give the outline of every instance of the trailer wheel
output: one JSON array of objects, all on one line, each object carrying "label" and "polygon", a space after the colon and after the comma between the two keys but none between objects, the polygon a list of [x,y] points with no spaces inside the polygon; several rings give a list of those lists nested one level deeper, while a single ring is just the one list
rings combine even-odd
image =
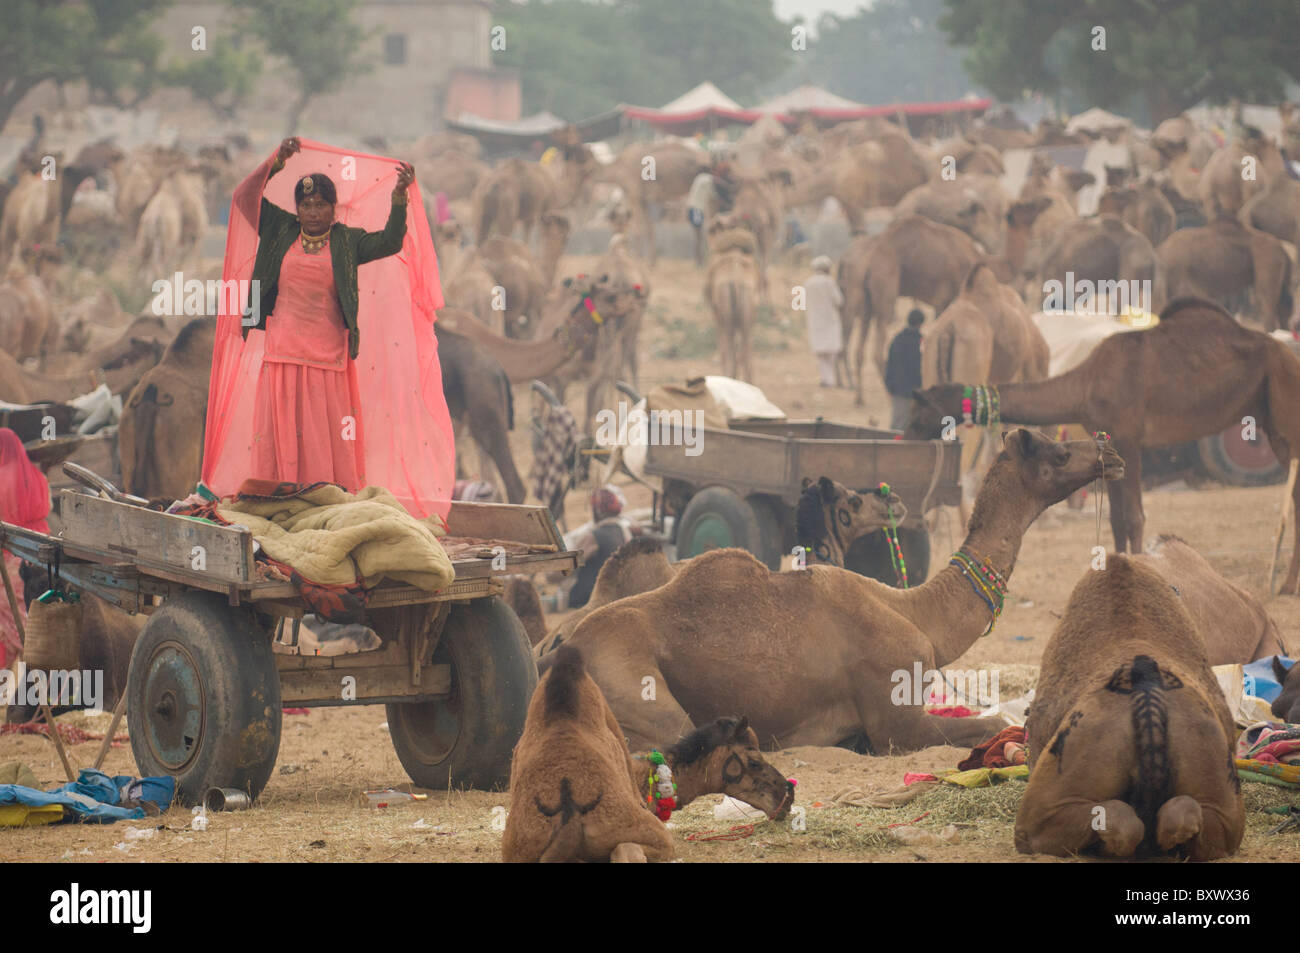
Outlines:
[{"label": "trailer wheel", "polygon": [[[883,530],[855,540],[851,545],[845,559],[847,569],[896,587],[901,586],[891,560],[888,540]],[[914,587],[924,582],[927,578],[930,561],[930,535],[924,528],[916,529],[902,527],[897,530],[907,569],[909,586]]]},{"label": "trailer wheel", "polygon": [[1201,438],[1196,444],[1197,454],[1204,470],[1214,479],[1231,486],[1263,486],[1282,482],[1287,471],[1277,460],[1264,434],[1260,431],[1257,442],[1248,442],[1242,438],[1241,427],[1234,424],[1220,433]]},{"label": "trailer wheel", "polygon": [[187,807],[200,802],[210,787],[237,788],[256,798],[270,777],[278,754],[282,718],[280,684],[270,642],[249,610],[232,607],[218,594],[191,591],[167,600],[150,618],[132,650],[127,683],[127,717],[132,750],[142,776],[168,775],[176,780],[176,800]]},{"label": "trailer wheel", "polygon": [[415,785],[429,789],[464,788],[488,789],[508,785],[512,752],[523,731],[528,706],[539,676],[524,629],[514,612],[497,596],[452,608],[433,657],[434,664],[448,664],[451,669],[451,694],[428,702],[387,704],[389,732],[399,759]]},{"label": "trailer wheel", "polygon": [[692,496],[682,516],[677,538],[678,559],[685,559],[700,555],[710,550],[731,547],[743,548],[765,562],[762,525],[754,507],[729,489],[719,486],[711,486],[703,489]]}]

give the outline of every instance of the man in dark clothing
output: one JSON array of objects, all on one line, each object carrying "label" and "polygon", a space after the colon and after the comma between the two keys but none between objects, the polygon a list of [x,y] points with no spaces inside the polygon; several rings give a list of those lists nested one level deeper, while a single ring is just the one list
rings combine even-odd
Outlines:
[{"label": "man in dark clothing", "polygon": [[886,390],[890,394],[892,406],[890,429],[905,430],[909,416],[912,392],[922,387],[921,360],[921,337],[920,328],[924,321],[924,314],[918,309],[914,309],[908,314],[907,327],[900,331],[891,342],[888,355],[885,378]]},{"label": "man in dark clothing", "polygon": [[619,516],[623,505],[622,494],[610,484],[595,490],[590,497],[594,524],[589,535],[578,544],[585,556],[585,562],[577,571],[574,582],[568,593],[568,608],[580,608],[586,605],[591,595],[600,569],[612,554],[631,539],[632,534]]}]

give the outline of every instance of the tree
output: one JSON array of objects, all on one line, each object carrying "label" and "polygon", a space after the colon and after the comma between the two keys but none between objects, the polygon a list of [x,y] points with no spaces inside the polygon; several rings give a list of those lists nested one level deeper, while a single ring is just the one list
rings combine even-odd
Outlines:
[{"label": "tree", "polygon": [[[125,106],[137,103],[151,92],[157,81],[157,62],[162,42],[148,31],[153,18],[170,0],[5,0],[0,38],[0,130],[24,96],[46,80],[62,84],[85,80],[94,96]],[[121,95],[129,88],[134,92],[128,100]]]},{"label": "tree", "polygon": [[221,118],[232,119],[238,109],[252,92],[261,69],[261,59],[251,51],[236,48],[234,38],[222,38],[214,42],[209,50],[196,52],[193,57],[185,61],[175,61],[163,72],[161,81],[166,85],[187,87],[194,97],[205,103]]},{"label": "tree", "polygon": [[498,4],[496,22],[505,28],[505,49],[494,51],[494,64],[519,69],[526,113],[546,109],[568,120],[577,120],[607,110],[622,102],[657,105],[709,79],[737,98],[752,101],[762,84],[783,74],[792,59],[790,27],[775,16],[772,0],[617,0],[607,3],[584,0],[533,0],[527,3]]},{"label": "tree", "polygon": [[1220,103],[1232,97],[1274,102],[1282,97],[1286,78],[1300,80],[1300,67],[1293,54],[1300,42],[1300,23],[1293,0],[945,0],[948,10],[939,23],[953,43],[971,48],[964,64],[971,76],[1003,99],[1015,99],[1029,89],[1051,94],[1067,93],[1082,101],[1113,108],[1127,102],[1135,91],[1141,95],[1152,126],[1205,98]]},{"label": "tree", "polygon": [[244,29],[256,38],[270,54],[285,57],[294,73],[299,94],[290,108],[286,136],[296,132],[305,108],[313,97],[338,90],[349,79],[368,69],[361,57],[362,48],[369,36],[353,22],[352,17],[361,0],[277,0],[273,4],[261,0],[231,0],[241,12]]},{"label": "tree", "polygon": [[868,9],[862,9],[850,18],[827,13],[818,21],[817,40],[810,48],[806,73],[810,80],[838,94],[865,103],[909,102],[959,99],[973,86],[962,68],[960,53],[951,47],[937,23],[944,7],[943,0],[879,0]]}]

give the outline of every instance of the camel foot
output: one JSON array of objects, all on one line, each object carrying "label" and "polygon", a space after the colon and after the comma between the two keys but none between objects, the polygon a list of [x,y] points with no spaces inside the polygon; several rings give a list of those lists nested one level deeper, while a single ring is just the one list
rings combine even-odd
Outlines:
[{"label": "camel foot", "polygon": [[1109,800],[1099,805],[1105,812],[1096,817],[1102,854],[1111,857],[1132,857],[1145,835],[1145,826],[1132,808],[1127,803],[1116,800]]},{"label": "camel foot", "polygon": [[1173,798],[1163,804],[1157,813],[1157,842],[1161,850],[1167,852],[1199,835],[1203,825],[1203,816],[1200,804],[1189,795],[1181,795]]},{"label": "camel foot", "polygon": [[610,859],[611,863],[648,863],[647,858],[641,845],[633,842],[625,842],[616,846],[612,852]]}]

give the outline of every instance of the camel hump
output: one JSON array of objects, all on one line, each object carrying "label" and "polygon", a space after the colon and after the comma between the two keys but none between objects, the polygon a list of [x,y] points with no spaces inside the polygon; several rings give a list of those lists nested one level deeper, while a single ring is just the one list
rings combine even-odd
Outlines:
[{"label": "camel hump", "polygon": [[585,675],[585,665],[580,650],[570,645],[564,645],[556,651],[548,668],[544,699],[544,711],[548,718],[577,716],[579,705],[579,684]]},{"label": "camel hump", "polygon": [[998,280],[991,267],[983,262],[978,262],[969,271],[963,285],[965,291],[973,291],[977,290],[986,291],[996,288]]}]

